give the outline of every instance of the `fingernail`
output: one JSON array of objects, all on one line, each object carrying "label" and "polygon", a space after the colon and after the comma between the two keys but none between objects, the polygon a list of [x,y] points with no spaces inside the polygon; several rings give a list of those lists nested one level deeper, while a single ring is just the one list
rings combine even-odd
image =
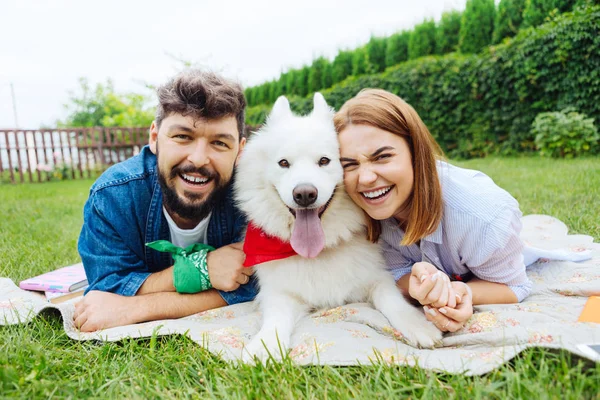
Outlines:
[{"label": "fingernail", "polygon": [[427,274],[422,274],[424,275],[421,275],[420,279],[421,283],[425,281],[427,278]]},{"label": "fingernail", "polygon": [[457,300],[460,301],[462,300],[462,298],[459,294],[455,294]]},{"label": "fingernail", "polygon": [[440,308],[439,311],[440,313],[445,314],[447,313],[446,309],[444,308]]},{"label": "fingernail", "polygon": [[423,306],[423,309],[427,312],[428,312],[430,308],[427,306]]},{"label": "fingernail", "polygon": [[432,277],[432,282],[435,282],[438,278],[439,274],[436,272]]},{"label": "fingernail", "polygon": [[436,316],[437,315],[436,311],[432,308],[426,311],[432,316]]}]

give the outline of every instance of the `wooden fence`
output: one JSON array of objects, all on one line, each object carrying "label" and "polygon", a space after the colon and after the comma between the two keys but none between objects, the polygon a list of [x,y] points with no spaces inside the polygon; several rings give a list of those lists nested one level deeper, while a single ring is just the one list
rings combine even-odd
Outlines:
[{"label": "wooden fence", "polygon": [[82,128],[31,130],[0,130],[0,182],[42,182],[54,179],[65,179],[88,178],[96,175],[111,165],[124,160],[138,153],[144,145],[148,143],[148,127],[143,127],[117,128]]}]

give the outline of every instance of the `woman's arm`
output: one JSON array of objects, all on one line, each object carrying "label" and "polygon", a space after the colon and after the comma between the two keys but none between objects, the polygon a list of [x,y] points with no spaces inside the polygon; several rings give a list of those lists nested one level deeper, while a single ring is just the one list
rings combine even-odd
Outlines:
[{"label": "woman's arm", "polygon": [[506,304],[517,303],[518,299],[513,290],[508,286],[504,284],[487,281],[476,278],[470,280],[467,284],[472,289],[472,301],[473,305],[492,304]]},{"label": "woman's arm", "polygon": [[460,255],[467,268],[476,276],[467,283],[473,292],[473,304],[503,304],[520,302],[529,294],[532,288],[532,284],[527,275],[522,253],[523,243],[520,238],[521,224],[520,218],[522,213],[516,208],[507,206],[499,210],[495,218],[482,229],[469,232],[460,250]]}]

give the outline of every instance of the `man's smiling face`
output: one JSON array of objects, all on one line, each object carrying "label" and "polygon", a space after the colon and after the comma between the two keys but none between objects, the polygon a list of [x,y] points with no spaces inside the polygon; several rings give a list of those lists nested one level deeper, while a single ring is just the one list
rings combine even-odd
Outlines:
[{"label": "man's smiling face", "polygon": [[216,201],[220,199],[233,175],[233,170],[238,157],[245,143],[245,137],[240,142],[237,123],[235,116],[228,116],[218,119],[197,119],[179,114],[173,114],[163,119],[159,128],[153,122],[150,134],[150,147],[152,152],[157,155],[158,172],[164,199],[164,204],[176,223],[181,227],[194,226],[210,213]]}]

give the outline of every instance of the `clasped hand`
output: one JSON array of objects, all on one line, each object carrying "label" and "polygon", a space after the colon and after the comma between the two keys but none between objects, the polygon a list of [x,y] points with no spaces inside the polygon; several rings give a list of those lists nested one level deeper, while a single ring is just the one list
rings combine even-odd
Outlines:
[{"label": "clasped hand", "polygon": [[455,332],[462,328],[473,313],[472,297],[471,292],[464,282],[457,281],[451,282],[448,276],[431,264],[426,262],[414,263],[409,281],[409,295],[416,300],[422,305],[427,319],[432,322],[443,332]]},{"label": "clasped hand", "polygon": [[247,268],[243,267],[245,256],[243,249],[243,243],[234,243],[220,248],[208,253],[207,261],[209,278],[213,288],[228,292],[238,289],[240,285],[248,283],[253,272],[253,268]]}]

